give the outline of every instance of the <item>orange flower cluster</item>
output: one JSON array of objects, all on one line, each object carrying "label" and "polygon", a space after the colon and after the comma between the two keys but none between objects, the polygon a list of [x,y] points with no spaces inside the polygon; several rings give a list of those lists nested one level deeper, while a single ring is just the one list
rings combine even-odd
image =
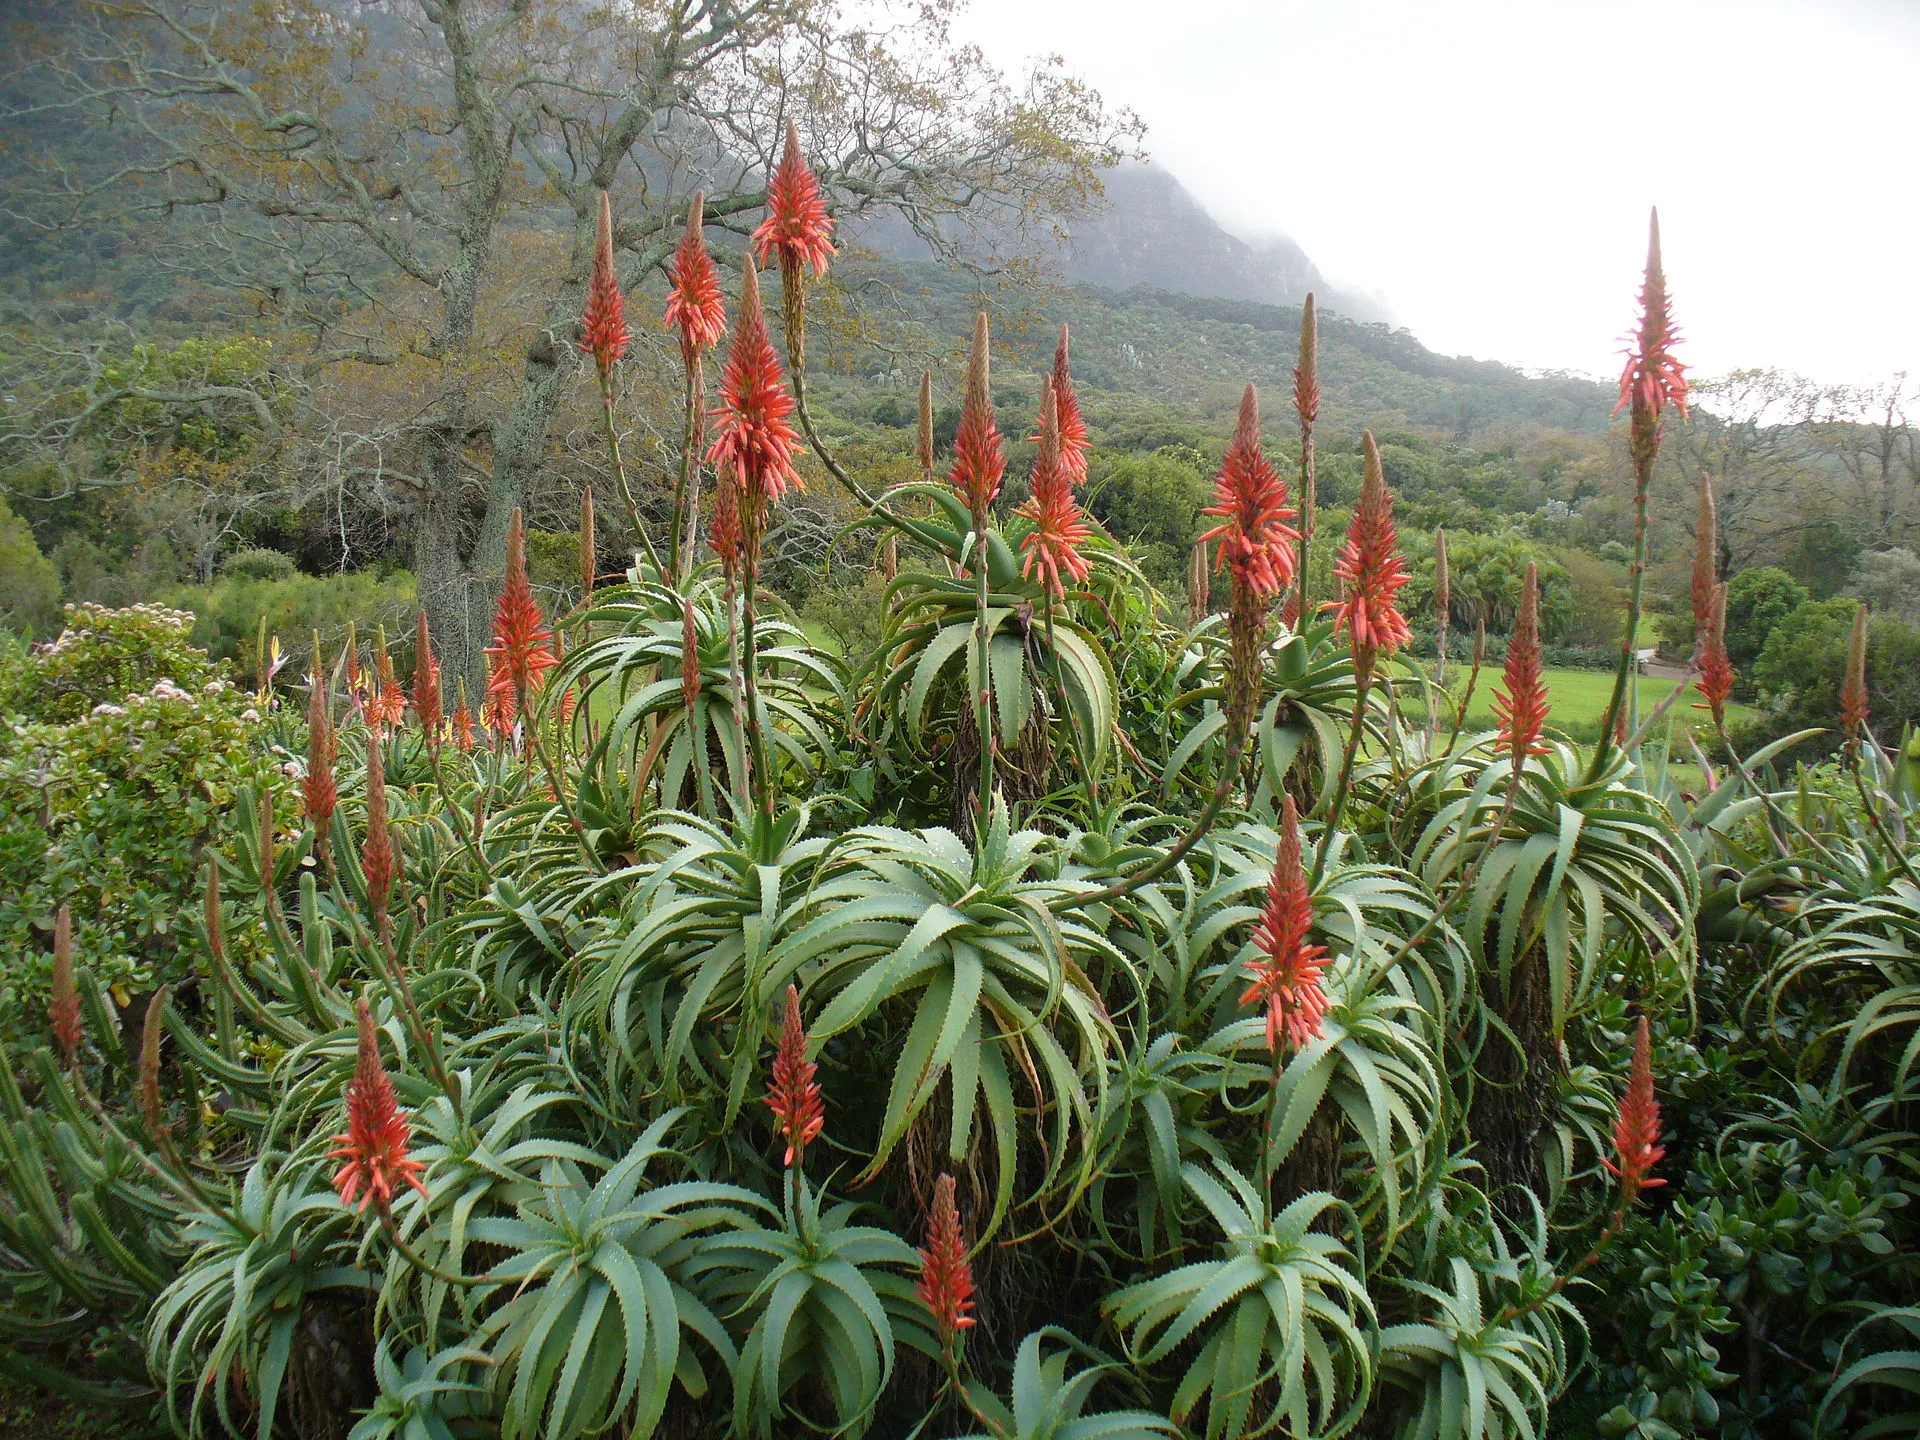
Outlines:
[{"label": "orange flower cluster", "polygon": [[1641,323],[1629,346],[1622,375],[1620,398],[1613,413],[1629,408],[1635,415],[1655,419],[1670,405],[1684,418],[1687,412],[1688,387],[1684,366],[1672,353],[1680,335],[1673,321],[1661,256],[1657,210],[1650,218],[1649,249],[1641,296]]},{"label": "orange flower cluster", "polygon": [[1023,577],[1038,566],[1044,583],[1054,595],[1064,594],[1063,572],[1077,582],[1085,580],[1091,567],[1079,548],[1092,536],[1073,492],[1073,483],[1062,445],[1058,417],[1058,392],[1052,379],[1042,381],[1040,431],[1030,497],[1015,512],[1030,521],[1033,528],[1021,539]]},{"label": "orange flower cluster", "polygon": [[488,673],[488,686],[481,710],[481,723],[501,742],[511,741],[517,723],[518,711],[515,694],[510,684],[496,684],[498,668],[492,654],[486,657]]},{"label": "orange flower cluster", "polygon": [[413,679],[413,704],[418,720],[432,743],[438,743],[443,718],[441,692],[440,668],[434,656],[427,618],[422,608],[417,612],[415,646],[415,667]]},{"label": "orange flower cluster", "polygon": [[508,732],[522,702],[538,688],[546,670],[559,663],[551,647],[552,638],[530,586],[526,567],[523,516],[517,507],[510,517],[507,538],[507,564],[505,578],[493,619],[492,642],[486,649],[490,664],[488,706],[500,709],[506,725],[494,727]]},{"label": "orange flower cluster", "polygon": [[787,986],[781,1036],[772,1069],[772,1083],[764,1101],[775,1115],[777,1132],[787,1140],[784,1165],[804,1164],[804,1147],[821,1133],[825,1122],[820,1088],[815,1078],[818,1067],[806,1058],[806,1034],[801,1015],[797,985]]},{"label": "orange flower cluster", "polygon": [[966,389],[954,447],[954,459],[949,479],[957,495],[968,505],[978,527],[983,524],[988,509],[999,492],[1005,468],[1002,437],[997,427],[989,386],[989,336],[987,315],[984,311],[977,313],[969,353]]},{"label": "orange flower cluster", "polygon": [[1649,1023],[1643,1014],[1638,1023],[1627,1091],[1619,1110],[1614,1129],[1615,1160],[1602,1162],[1621,1183],[1623,1206],[1629,1206],[1640,1191],[1667,1183],[1650,1175],[1653,1168],[1663,1157],[1666,1150],[1658,1143],[1661,1129],[1660,1112],[1655,1096],[1651,1067]]},{"label": "orange flower cluster", "polygon": [[1071,486],[1078,487],[1085,483],[1087,472],[1088,433],[1079,405],[1069,369],[1069,329],[1063,323],[1058,337],[1051,379],[1056,410],[1058,443],[1061,462]]},{"label": "orange flower cluster", "polygon": [[744,559],[744,537],[741,530],[738,500],[738,489],[732,469],[723,469],[718,474],[708,541],[711,550],[720,561],[730,582],[737,577]]},{"label": "orange flower cluster", "polygon": [[471,752],[475,744],[474,723],[466,697],[464,677],[459,683],[459,697],[451,722],[454,745],[462,754]]},{"label": "orange flower cluster", "polygon": [[1398,542],[1378,447],[1370,431],[1363,436],[1364,476],[1358,502],[1333,572],[1343,584],[1343,597],[1329,607],[1335,610],[1338,627],[1348,630],[1355,658],[1370,666],[1375,655],[1391,655],[1411,640],[1411,630],[1397,608],[1397,593],[1410,579]]},{"label": "orange flower cluster", "polygon": [[1250,383],[1243,393],[1237,429],[1214,485],[1213,504],[1203,513],[1220,518],[1222,523],[1200,537],[1201,544],[1218,540],[1215,568],[1227,568],[1237,588],[1242,586],[1254,598],[1262,601],[1284,589],[1292,577],[1296,560],[1293,545],[1300,533],[1289,524],[1297,512],[1287,504],[1288,486],[1262,452],[1257,389]]},{"label": "orange flower cluster", "polygon": [[588,294],[582,317],[583,338],[578,344],[582,351],[593,355],[602,384],[609,378],[613,364],[624,356],[631,337],[624,319],[624,297],[618,282],[613,253],[610,201],[606,191],[600,193],[595,250]]},{"label": "orange flower cluster", "polygon": [[691,360],[694,355],[717,344],[725,333],[726,321],[723,295],[715,266],[704,242],[703,193],[695,192],[683,234],[669,267],[670,287],[664,314],[664,328],[680,330],[683,359]]},{"label": "orange flower cluster", "polygon": [[1253,936],[1263,958],[1246,964],[1253,981],[1242,996],[1242,1004],[1263,1004],[1266,1011],[1266,1037],[1269,1048],[1277,1057],[1283,1042],[1297,1051],[1320,1035],[1328,1001],[1322,984],[1327,962],[1325,947],[1308,943],[1315,911],[1302,858],[1302,843],[1294,800],[1289,796],[1284,800],[1280,841],[1261,916]]},{"label": "orange flower cluster", "polygon": [[933,1212],[929,1222],[927,1247],[920,1250],[921,1270],[917,1291],[933,1317],[944,1347],[950,1352],[960,1333],[977,1323],[971,1313],[974,1282],[956,1203],[954,1177],[947,1173],[937,1182]]},{"label": "orange flower cluster", "polygon": [[1547,752],[1540,738],[1550,708],[1543,676],[1539,639],[1539,589],[1536,565],[1529,563],[1525,573],[1521,601],[1507,652],[1504,675],[1505,691],[1495,691],[1494,708],[1500,720],[1499,744],[1509,756],[1516,775],[1523,769],[1528,756]]},{"label": "orange flower cluster", "polygon": [[722,403],[714,413],[716,437],[707,458],[717,469],[734,471],[741,522],[756,532],[767,505],[778,501],[789,488],[804,488],[792,460],[799,440],[787,418],[794,406],[784,384],[780,361],[768,337],[756,270],[751,260],[744,267],[742,295],[722,382]]},{"label": "orange flower cluster", "polygon": [[410,1187],[426,1199],[428,1192],[421,1179],[425,1166],[409,1155],[410,1127],[405,1113],[399,1108],[392,1082],[380,1060],[375,1028],[365,999],[357,1001],[358,1049],[354,1076],[347,1090],[348,1129],[335,1137],[329,1158],[342,1161],[331,1182],[345,1204],[363,1213],[371,1205],[384,1215],[403,1186]]},{"label": "orange flower cluster", "polygon": [[398,727],[405,718],[406,696],[395,675],[382,626],[378,631],[375,652],[377,691],[370,699],[368,721],[377,735],[383,729]]},{"label": "orange flower cluster", "polygon": [[750,239],[760,263],[765,265],[770,255],[778,254],[785,275],[795,273],[802,267],[810,265],[816,274],[823,273],[836,248],[830,243],[832,225],[817,179],[801,154],[796,126],[789,122],[783,155],[767,187],[767,215]]},{"label": "orange flower cluster", "polygon": [[387,923],[391,895],[398,868],[389,822],[381,747],[376,739],[367,745],[366,802],[366,832],[360,855],[369,904],[377,924],[383,931]]}]

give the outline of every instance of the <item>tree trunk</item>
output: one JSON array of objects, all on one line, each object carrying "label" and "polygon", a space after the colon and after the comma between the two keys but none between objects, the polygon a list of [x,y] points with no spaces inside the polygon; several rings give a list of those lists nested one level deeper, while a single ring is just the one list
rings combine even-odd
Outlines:
[{"label": "tree trunk", "polygon": [[1553,1029],[1550,978],[1545,948],[1536,944],[1517,960],[1506,996],[1500,997],[1498,983],[1489,976],[1487,1002],[1512,1034],[1491,1031],[1482,1050],[1468,1126],[1480,1161],[1485,1166],[1489,1192],[1496,1200],[1520,1198],[1507,1193],[1516,1188],[1528,1190],[1545,1202],[1548,1197],[1543,1147],[1553,1124],[1559,1082],[1565,1071],[1564,1055]]},{"label": "tree trunk", "polygon": [[[1276,1176],[1275,1209],[1281,1208],[1306,1194],[1320,1192],[1338,1195],[1342,1175],[1342,1124],[1344,1117],[1338,1104],[1331,1095],[1323,1096],[1294,1147],[1280,1166]],[[1337,1212],[1326,1212],[1315,1222],[1314,1229],[1333,1234],[1344,1222]]]}]

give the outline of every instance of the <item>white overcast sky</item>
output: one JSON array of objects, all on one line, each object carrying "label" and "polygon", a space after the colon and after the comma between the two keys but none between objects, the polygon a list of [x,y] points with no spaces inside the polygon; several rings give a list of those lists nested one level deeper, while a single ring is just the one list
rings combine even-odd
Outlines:
[{"label": "white overcast sky", "polygon": [[1148,122],[1147,149],[1237,235],[1291,234],[1333,281],[1381,296],[1398,320],[1434,349],[1530,366],[1610,373],[1632,317],[1649,204],[1660,206],[1667,267],[1689,364],[1702,375],[1744,366],[1779,366],[1825,380],[1866,382],[1920,367],[1920,0],[1007,0],[974,0],[956,28],[1006,67],[1049,52]]}]

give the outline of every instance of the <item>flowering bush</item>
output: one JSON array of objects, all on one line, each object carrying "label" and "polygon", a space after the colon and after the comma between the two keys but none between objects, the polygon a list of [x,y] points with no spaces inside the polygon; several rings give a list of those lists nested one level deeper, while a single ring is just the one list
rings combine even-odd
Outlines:
[{"label": "flowering bush", "polygon": [[[143,673],[137,694],[14,732],[17,775],[76,774],[78,864],[34,877],[55,904],[43,1018],[22,1012],[0,1060],[0,1366],[201,1436],[597,1436],[1340,1437],[1675,1436],[1735,1413],[1720,1338],[1745,1329],[1744,1434],[1898,1422],[1914,1254],[1907,1131],[1920,1017],[1914,775],[1877,746],[1865,627],[1844,675],[1848,803],[1769,789],[1764,750],[1688,799],[1666,784],[1618,655],[1609,705],[1589,745],[1557,729],[1542,682],[1545,571],[1521,564],[1493,727],[1478,733],[1407,651],[1410,572],[1375,439],[1326,594],[1313,575],[1318,359],[1310,306],[1291,400],[1298,464],[1269,458],[1251,386],[1188,573],[1195,602],[1216,574],[1225,610],[1175,614],[1083,512],[1084,444],[1064,335],[1034,399],[1038,452],[1027,504],[1010,505],[981,315],[950,463],[938,463],[931,381],[921,386],[919,475],[878,490],[817,438],[799,357],[806,283],[832,259],[831,227],[791,131],[755,244],[780,269],[783,367],[749,261],[713,414],[701,374],[719,303],[690,240],[675,261],[687,404],[677,513],[620,584],[557,616],[532,591],[516,512],[478,706],[448,699],[422,618],[409,684],[381,648],[307,654],[299,809],[242,697]],[[845,657],[813,647],[762,585],[763,547],[807,445],[879,538],[878,637]],[[1624,635],[1637,631],[1647,498],[1665,415],[1686,399],[1655,237],[1624,392],[1637,521]],[[583,338],[606,402],[628,338],[605,209]],[[177,941],[174,968],[131,969],[85,935],[148,915]],[[1722,594],[1697,594],[1698,682],[1725,746]],[[1436,662],[1448,665],[1451,574],[1435,539]],[[137,908],[109,862],[125,852],[168,896]],[[148,987],[137,1025],[114,1022],[113,985]],[[705,562],[696,555],[703,460],[715,466]],[[72,677],[86,670],[88,637],[49,651]]]},{"label": "flowering bush", "polygon": [[46,1002],[56,914],[64,904],[72,911],[75,955],[122,1007],[162,982],[176,984],[205,969],[189,920],[209,857],[233,853],[232,811],[250,797],[269,794],[290,820],[290,757],[273,755],[264,743],[260,702],[225,679],[185,638],[193,617],[149,606],[116,612],[84,605],[73,610],[62,636],[13,660],[0,685],[19,709],[0,720],[0,947],[9,959],[0,974],[0,1036],[34,1028]]}]

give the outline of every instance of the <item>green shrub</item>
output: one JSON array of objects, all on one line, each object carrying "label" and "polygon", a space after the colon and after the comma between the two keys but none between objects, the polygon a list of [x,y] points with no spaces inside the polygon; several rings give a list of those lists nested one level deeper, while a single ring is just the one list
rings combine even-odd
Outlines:
[{"label": "green shrub", "polygon": [[296,572],[297,567],[292,557],[271,548],[250,548],[237,551],[228,557],[222,566],[223,575],[237,579],[270,580],[283,580],[291,578]]},{"label": "green shrub", "polygon": [[[1858,601],[1842,598],[1821,601],[1807,600],[1774,627],[1753,669],[1753,679],[1771,713],[1774,733],[1812,726],[1831,726],[1837,723],[1850,629]],[[1873,619],[1869,630],[1868,677],[1871,729],[1890,742],[1920,715],[1920,630],[1892,619]]]},{"label": "green shrub", "polygon": [[242,568],[237,572],[231,560],[225,573],[211,585],[177,587],[166,596],[169,603],[196,616],[191,638],[216,660],[233,662],[241,674],[252,676],[257,660],[255,652],[262,617],[268,636],[279,635],[284,650],[304,651],[310,633],[317,629],[328,646],[336,646],[350,620],[366,632],[383,623],[391,637],[410,633],[417,595],[412,575],[406,571],[378,572],[367,570],[327,576],[292,574],[277,578],[257,572],[273,564],[261,557],[277,556],[277,551],[241,551]]},{"label": "green shrub", "polygon": [[41,1028],[55,914],[62,903],[72,906],[76,960],[123,997],[186,978],[196,970],[188,928],[209,847],[223,854],[234,841],[227,819],[243,789],[264,787],[276,793],[276,813],[292,816],[291,760],[266,748],[255,702],[186,641],[190,617],[151,606],[116,612],[85,606],[73,609],[68,630],[54,643],[1,659],[0,688],[12,701],[0,735],[0,953],[11,958],[0,974],[0,1038]]}]

